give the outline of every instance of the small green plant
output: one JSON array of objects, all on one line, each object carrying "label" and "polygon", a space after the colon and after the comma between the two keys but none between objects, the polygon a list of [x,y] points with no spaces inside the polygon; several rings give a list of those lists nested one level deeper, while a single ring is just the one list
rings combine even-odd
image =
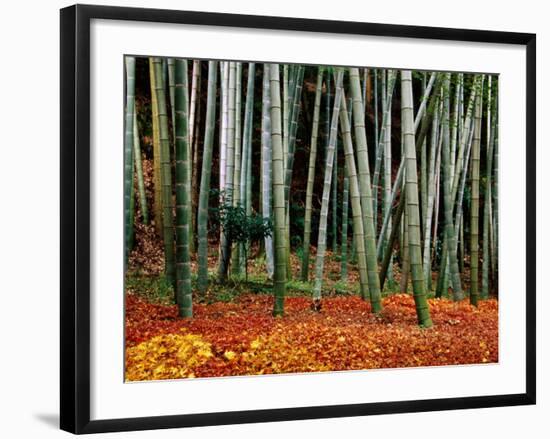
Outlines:
[{"label": "small green plant", "polygon": [[251,244],[267,237],[271,236],[273,228],[271,219],[263,217],[254,212],[250,215],[246,215],[246,210],[239,204],[233,205],[231,199],[222,195],[220,203],[217,209],[217,216],[219,219],[219,223],[230,246],[233,244],[242,244],[245,254],[245,279],[248,280],[248,252]]},{"label": "small green plant", "polygon": [[235,299],[235,295],[233,290],[223,290],[219,292],[218,292],[216,296],[216,301],[223,302],[231,302]]},{"label": "small green plant", "polygon": [[288,292],[301,293],[301,294],[305,293],[309,295],[313,292],[313,287],[311,283],[293,279],[293,280],[288,281],[286,285]]},{"label": "small green plant", "polygon": [[345,296],[358,294],[359,292],[358,286],[356,284],[352,284],[344,280],[337,280],[333,285],[333,290],[334,294],[339,295],[345,295]]},{"label": "small green plant", "polygon": [[134,292],[134,293],[144,297],[153,302],[160,303],[172,303],[174,296],[174,291],[172,286],[165,276],[154,277],[136,276],[127,276],[126,281],[126,290]]}]

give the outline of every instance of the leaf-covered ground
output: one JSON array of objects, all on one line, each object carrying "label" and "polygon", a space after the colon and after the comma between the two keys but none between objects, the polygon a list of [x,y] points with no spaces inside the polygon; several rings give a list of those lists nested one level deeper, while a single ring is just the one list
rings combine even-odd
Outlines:
[{"label": "leaf-covered ground", "polygon": [[176,306],[150,303],[138,295],[130,293],[126,297],[126,380],[131,381],[259,374],[449,365],[498,362],[498,302],[494,299],[481,302],[478,308],[470,306],[467,301],[456,303],[447,299],[429,299],[434,328],[422,329],[417,326],[413,297],[407,294],[398,294],[383,298],[384,311],[376,316],[370,313],[370,305],[357,296],[325,297],[321,313],[310,310],[310,297],[288,297],[285,304],[285,318],[272,318],[272,297],[264,294],[241,294],[231,302],[195,303],[193,319],[178,319]]}]

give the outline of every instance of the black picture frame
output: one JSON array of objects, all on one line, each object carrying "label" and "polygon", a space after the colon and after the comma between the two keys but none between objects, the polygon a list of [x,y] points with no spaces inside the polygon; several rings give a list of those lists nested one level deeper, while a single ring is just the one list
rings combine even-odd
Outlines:
[{"label": "black picture frame", "polygon": [[[60,224],[61,280],[61,348],[60,427],[75,434],[276,421],[446,410],[536,404],[535,302],[536,298],[536,34],[351,22],[151,9],[80,5],[74,5],[61,10],[60,48],[61,130],[61,220]],[[525,393],[500,395],[291,408],[215,413],[187,414],[120,419],[90,420],[90,123],[90,23],[92,19],[121,20],[315,32],[455,41],[512,44],[526,47],[526,205],[526,358]]]}]

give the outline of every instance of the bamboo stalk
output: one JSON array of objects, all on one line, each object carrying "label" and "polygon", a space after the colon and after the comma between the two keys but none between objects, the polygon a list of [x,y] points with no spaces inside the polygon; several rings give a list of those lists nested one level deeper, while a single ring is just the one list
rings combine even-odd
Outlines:
[{"label": "bamboo stalk", "polygon": [[323,67],[319,67],[317,77],[315,100],[309,160],[306,193],[306,201],[304,225],[303,254],[302,258],[301,275],[302,281],[307,281],[309,277],[309,262],[311,235],[312,201],[315,175],[315,169],[317,154],[317,144],[319,128],[319,122],[323,74]]},{"label": "bamboo stalk", "polygon": [[487,145],[486,168],[486,176],[484,196],[483,228],[482,279],[481,298],[486,300],[489,296],[489,262],[490,256],[489,251],[490,221],[490,213],[492,209],[491,202],[492,174],[493,154],[496,120],[496,115],[497,107],[492,113],[492,101],[491,97],[492,85],[492,78],[489,74],[487,86],[488,90],[487,105]]},{"label": "bamboo stalk", "polygon": [[161,176],[160,153],[160,143],[157,96],[155,78],[154,65],[153,58],[149,58],[149,72],[151,95],[152,121],[153,141],[153,160],[154,200],[153,207],[155,230],[158,236],[162,236],[162,231],[163,227],[162,220],[162,199]]},{"label": "bamboo stalk", "polygon": [[[376,237],[374,225],[373,198],[371,185],[366,132],[364,121],[363,105],[360,92],[359,71],[355,68],[350,68],[350,85],[353,102],[353,110],[354,132],[357,145],[357,160],[359,172],[358,176],[361,205],[362,219],[364,230],[367,272],[369,285],[369,293],[373,312],[377,313],[382,309],[378,270],[376,246]],[[345,137],[348,130],[344,121],[343,133]],[[351,146],[351,132],[349,138],[344,140]],[[391,201],[389,201],[391,208]]]},{"label": "bamboo stalk", "polygon": [[139,132],[137,118],[137,111],[134,111],[133,125],[133,137],[134,157],[135,171],[137,176],[139,200],[140,200],[140,207],[144,224],[149,224],[149,218],[147,200],[146,196],[141,156],[141,150]]},{"label": "bamboo stalk", "polygon": [[342,85],[343,79],[343,70],[338,68],[336,80],[336,94],[333,107],[328,148],[327,147],[326,155],[322,202],[320,217],[315,270],[315,280],[313,294],[314,303],[321,301],[321,293],[323,278],[324,259],[326,248],[328,212],[330,197],[331,186],[333,175],[333,168],[335,157],[335,151],[337,138],[338,120],[343,93]]},{"label": "bamboo stalk", "polygon": [[[470,292],[470,303],[475,306],[478,306],[479,286],[479,273],[478,269],[479,259],[479,185],[480,163],[480,150],[481,130],[482,108],[482,91],[476,96],[474,132],[472,151],[471,197],[470,234],[470,275],[471,279]],[[484,76],[482,76],[480,88],[483,89],[483,84]]]},{"label": "bamboo stalk", "polygon": [[209,61],[208,70],[208,83],[204,143],[200,189],[198,211],[197,227],[198,237],[198,289],[200,293],[205,293],[208,285],[208,213],[212,160],[216,110],[216,96],[217,74],[218,65],[217,61]]},{"label": "bamboo stalk", "polygon": [[135,100],[135,64],[136,62],[134,57],[125,57],[126,77],[125,133],[124,140],[124,211],[125,233],[125,265],[127,265],[128,257],[133,245],[133,185],[134,185],[133,172],[134,165],[133,160],[134,134]]},{"label": "bamboo stalk", "polygon": [[158,107],[161,170],[162,192],[163,224],[163,235],[166,279],[171,285],[175,285],[174,244],[173,210],[172,191],[172,184],[170,154],[170,145],[166,96],[163,77],[163,73],[162,60],[158,57],[153,59],[155,71],[155,82]]},{"label": "bamboo stalk", "polygon": [[285,221],[284,173],[283,144],[282,139],[280,89],[279,68],[279,64],[269,64],[269,71],[270,76],[271,126],[272,160],[273,211],[274,217],[274,297],[275,295],[273,315],[281,317],[284,313],[284,300],[286,292],[286,279],[287,279],[286,268]]},{"label": "bamboo stalk", "polygon": [[[268,64],[263,64],[262,110],[262,120],[261,125],[262,135],[261,139],[262,147],[261,153],[262,163],[262,216],[266,219],[271,219],[272,209],[271,210],[272,200],[272,196],[271,191],[272,187],[272,173],[271,169],[272,153],[271,136],[270,97],[270,89],[269,68]],[[273,278],[274,272],[273,237],[268,235],[265,239],[266,267],[268,278]]]},{"label": "bamboo stalk", "polygon": [[190,184],[191,162],[191,152],[189,146],[189,127],[188,112],[189,108],[188,89],[188,65],[187,60],[177,59],[175,63],[175,83],[174,102],[175,124],[175,177],[176,199],[176,220],[175,224],[176,238],[176,293],[179,316],[187,318],[192,317],[193,311],[191,281],[191,269],[189,244],[191,240],[190,230],[191,192]]},{"label": "bamboo stalk", "polygon": [[405,173],[406,181],[406,199],[408,218],[408,230],[410,266],[413,291],[419,326],[428,327],[433,326],[426,298],[424,279],[422,269],[422,261],[420,235],[420,223],[418,197],[417,173],[412,94],[412,79],[410,71],[404,70],[401,73],[402,124],[402,132],[406,162],[406,169]]}]

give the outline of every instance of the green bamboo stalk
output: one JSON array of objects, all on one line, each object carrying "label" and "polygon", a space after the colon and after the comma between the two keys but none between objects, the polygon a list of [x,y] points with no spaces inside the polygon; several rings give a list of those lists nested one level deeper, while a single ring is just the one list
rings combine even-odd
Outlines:
[{"label": "green bamboo stalk", "polygon": [[348,207],[349,199],[349,178],[345,169],[344,171],[345,175],[343,183],[342,206],[342,226],[341,249],[341,280],[347,281],[348,277],[348,259],[347,255],[348,239],[348,219],[349,205]]},{"label": "green bamboo stalk", "polygon": [[134,157],[135,171],[137,176],[139,200],[140,200],[140,207],[144,224],[149,224],[149,218],[146,194],[145,189],[141,156],[141,150],[139,132],[137,118],[137,111],[134,111],[133,124],[133,137]]},{"label": "green bamboo stalk", "polygon": [[172,200],[172,184],[170,154],[170,142],[169,135],[166,96],[164,84],[162,62],[161,58],[155,57],[153,60],[155,75],[155,81],[158,110],[160,149],[162,192],[163,224],[163,234],[165,265],[165,273],[167,281],[174,286],[175,278],[174,253],[173,201]]},{"label": "green bamboo stalk", "polygon": [[[386,92],[386,106],[387,116],[385,120],[386,125],[384,133],[383,168],[383,208],[384,212],[391,211],[391,205],[390,201],[391,195],[391,154],[392,148],[391,144],[392,106],[392,100],[389,88],[392,87],[390,76],[396,77],[398,75],[391,70],[387,70],[388,78],[388,88]],[[393,280],[392,262],[390,260],[390,266],[388,272],[388,276],[389,280]],[[386,240],[390,237],[387,235]]]},{"label": "green bamboo stalk", "polygon": [[427,199],[426,213],[423,221],[424,229],[423,263],[424,277],[427,282],[429,288],[429,280],[432,274],[431,263],[431,255],[430,251],[431,245],[431,233],[432,221],[434,214],[434,210],[436,187],[436,157],[440,157],[440,150],[439,146],[441,145],[438,141],[439,111],[439,106],[436,106],[433,118],[430,147],[430,154],[428,166]]},{"label": "green bamboo stalk", "polygon": [[287,277],[289,281],[292,276],[292,271],[290,263],[290,190],[292,179],[294,161],[296,138],[302,92],[304,71],[304,66],[298,65],[290,70],[291,76],[289,84],[289,101],[290,105],[289,112],[289,120],[287,150],[285,166],[285,203],[286,207],[285,218],[285,239],[287,255]]},{"label": "green bamboo stalk", "polygon": [[[371,184],[365,123],[365,116],[363,112],[363,106],[360,87],[359,72],[357,68],[350,68],[350,85],[353,102],[353,115],[355,139],[357,144],[357,160],[359,171],[358,175],[361,204],[362,219],[364,231],[367,271],[369,286],[369,292],[373,312],[379,312],[381,309],[381,296],[378,270],[376,244],[376,236],[374,226],[373,199]],[[343,131],[344,139],[347,135],[348,130],[344,123]],[[351,146],[351,132],[349,138],[346,142]]]},{"label": "green bamboo stalk", "polygon": [[136,62],[134,57],[125,57],[126,75],[125,135],[124,140],[124,201],[125,235],[125,265],[127,265],[129,254],[132,248],[133,240],[133,215],[132,196],[134,183],[133,172],[134,123],[135,103],[135,64]]},{"label": "green bamboo stalk", "polygon": [[309,266],[310,252],[311,232],[312,202],[315,174],[315,169],[317,154],[317,144],[319,128],[319,121],[321,98],[322,93],[323,67],[318,68],[312,129],[307,182],[306,193],[306,201],[304,225],[303,253],[302,257],[301,274],[302,281],[308,281],[309,277]]},{"label": "green bamboo stalk", "polygon": [[[424,226],[426,220],[428,203],[428,174],[427,169],[428,165],[427,160],[427,142],[423,141],[421,146],[420,157],[420,180],[421,218],[423,227],[422,231],[426,230]],[[427,83],[427,73],[423,71],[422,88],[422,97],[420,101],[420,105],[415,116],[415,134],[417,132],[426,110],[430,94],[437,77],[437,73],[433,72],[430,77],[430,79]],[[421,234],[424,241],[426,238],[425,234]],[[429,284],[428,282],[427,288],[429,288]]]},{"label": "green bamboo stalk", "polygon": [[172,133],[174,133],[173,139],[173,147],[175,152],[175,62],[174,58],[168,58],[166,61],[165,68],[167,69],[168,77],[168,83],[169,99],[171,119],[171,123]]},{"label": "green bamboo stalk", "polygon": [[333,170],[332,182],[331,191],[332,191],[331,198],[331,234],[332,238],[331,247],[334,255],[336,255],[338,251],[338,242],[337,238],[338,224],[338,152],[341,147],[341,139],[337,137],[337,141],[335,147]]},{"label": "green bamboo stalk", "polygon": [[345,166],[350,184],[350,197],[352,209],[352,218],[354,238],[356,243],[358,266],[360,285],[360,292],[363,300],[371,300],[371,306],[372,312],[378,312],[380,308],[379,305],[379,298],[376,297],[376,292],[370,297],[372,292],[369,289],[369,275],[367,261],[365,242],[365,234],[363,220],[363,212],[361,204],[361,192],[358,179],[351,134],[351,130],[345,96],[342,89],[341,106],[339,117],[344,149]]},{"label": "green bamboo stalk", "polygon": [[[427,154],[428,156],[427,147],[427,142],[425,141],[421,145],[420,162],[420,193],[421,207],[422,231],[424,232],[425,228],[425,224],[427,216],[429,192],[428,185],[428,165]],[[424,96],[427,83],[427,72],[422,72],[422,91]],[[426,241],[426,233],[422,233],[423,242]],[[423,264],[423,265],[425,269],[425,264]]]},{"label": "green bamboo stalk", "polygon": [[332,106],[331,99],[331,76],[332,68],[327,68],[327,77],[325,81],[326,92],[324,105],[325,109],[324,128],[324,139],[325,147],[323,151],[324,153],[322,162],[325,163],[326,161],[326,152],[328,148],[330,138],[331,116],[331,110]]},{"label": "green bamboo stalk", "polygon": [[456,192],[457,192],[460,180],[460,173],[463,168],[462,167],[464,153],[470,130],[472,129],[472,118],[474,110],[475,99],[479,95],[480,81],[480,76],[476,74],[471,90],[463,125],[462,132],[463,134],[459,143],[456,162],[456,166],[453,177],[452,192],[452,199],[453,205],[456,198]]},{"label": "green bamboo stalk", "polygon": [[482,107],[482,94],[484,74],[481,79],[480,92],[476,97],[475,110],[474,135],[473,140],[472,153],[471,193],[470,238],[470,275],[471,279],[470,294],[470,303],[475,306],[478,306],[479,284],[478,273],[479,259],[479,186],[480,164],[480,150]]},{"label": "green bamboo stalk", "polygon": [[438,85],[434,88],[437,90],[439,85],[438,80],[438,74],[434,71],[430,76],[430,78],[427,84],[423,90],[423,94],[420,101],[420,105],[415,116],[414,123],[414,130],[417,135],[418,130],[425,115],[427,108],[429,107],[428,104],[431,92],[435,85]]},{"label": "green bamboo stalk", "polygon": [[227,201],[232,202],[234,189],[237,184],[234,180],[235,154],[236,147],[235,140],[235,132],[236,128],[235,124],[236,120],[236,62],[229,62],[229,69],[228,94],[228,112],[227,135],[226,171],[225,190],[225,196]]},{"label": "green bamboo stalk", "polygon": [[[240,181],[241,201],[247,216],[251,216],[251,166],[252,144],[253,117],[254,99],[255,64],[250,62],[248,68],[247,90],[245,106],[245,115],[243,139],[243,147]],[[246,264],[246,252],[243,244],[240,250],[240,272],[244,271]]]},{"label": "green bamboo stalk", "polygon": [[[236,85],[235,108],[235,161],[233,181],[235,182],[233,190],[233,206],[240,206],[245,195],[242,191],[241,187],[242,157],[245,147],[245,143],[242,139],[241,113],[242,99],[242,63],[236,62]],[[232,250],[231,272],[233,276],[241,276],[243,271],[244,263],[241,263],[241,257],[245,257],[241,244],[236,244]]]},{"label": "green bamboo stalk", "polygon": [[362,93],[363,111],[364,114],[366,114],[367,100],[367,89],[369,82],[369,75],[368,68],[364,68],[363,71],[362,90],[361,88]]},{"label": "green bamboo stalk", "polygon": [[[499,172],[499,160],[498,135],[499,131],[498,126],[499,121],[498,118],[498,112],[495,107],[495,121],[494,126],[495,132],[493,149],[494,147],[494,157],[493,161],[494,167],[493,187],[491,191],[492,198],[493,214],[492,216],[494,220],[490,222],[493,224],[492,232],[491,260],[492,262],[492,275],[494,280],[498,279],[498,253],[499,245],[498,247],[499,229],[499,200],[498,196]],[[498,96],[498,88],[495,92],[495,100]],[[498,85],[498,79],[495,79],[496,83],[495,85]]]},{"label": "green bamboo stalk", "polygon": [[204,145],[199,200],[197,225],[198,233],[198,291],[203,294],[206,292],[208,284],[208,211],[212,165],[213,143],[214,137],[216,109],[217,61],[209,61],[208,74],[208,82]]},{"label": "green bamboo stalk", "polygon": [[[251,97],[252,103],[249,117],[248,121],[249,126],[248,133],[248,147],[246,167],[246,197],[245,210],[248,217],[250,217],[252,210],[252,163],[253,149],[252,151],[253,143],[253,121],[254,99],[254,87],[252,87],[252,93]],[[256,80],[255,79],[255,70],[254,63],[250,63],[252,64],[251,68],[249,65],[249,73],[252,77],[252,81]]]},{"label": "green bamboo stalk", "polygon": [[151,96],[152,118],[153,144],[153,168],[154,192],[153,215],[155,226],[155,230],[158,236],[162,236],[162,232],[163,228],[162,223],[162,187],[161,176],[160,153],[160,136],[159,129],[158,106],[155,78],[154,58],[150,57],[149,60],[149,72]]},{"label": "green bamboo stalk", "polygon": [[[435,89],[438,90],[440,85],[437,74],[433,73],[424,91],[421,104],[415,117],[415,134],[419,126],[422,127],[417,137],[422,141],[417,143],[417,151],[420,144],[420,155],[424,154],[425,148],[427,131],[430,125],[434,126],[431,121],[437,113],[438,94],[435,93],[430,97],[431,92],[435,85]],[[382,259],[383,255],[383,239],[388,235],[388,228],[391,218],[391,209],[385,212],[383,218],[382,226],[378,237],[376,249],[378,259]],[[402,187],[402,180],[404,172],[405,162],[402,158],[392,189],[390,200],[390,207],[394,203],[397,197],[397,193]],[[426,173],[423,170],[421,174]],[[425,104],[429,101],[429,105]],[[428,107],[428,112],[425,111]],[[393,240],[389,239],[390,243]],[[437,123],[434,125],[437,127]],[[389,233],[391,235],[391,230]]]},{"label": "green bamboo stalk", "polygon": [[408,215],[407,210],[405,210],[402,221],[403,227],[403,237],[402,260],[402,266],[400,284],[400,292],[405,293],[407,292],[409,272],[410,272],[409,244],[408,233]]},{"label": "green bamboo stalk", "polygon": [[219,162],[219,186],[220,192],[225,191],[226,183],[227,143],[228,141],[228,119],[229,115],[228,108],[229,91],[228,93],[229,77],[229,61],[221,61],[220,66],[221,92],[221,100],[220,104],[221,110],[221,126]]},{"label": "green bamboo stalk", "polygon": [[190,138],[189,143],[192,154],[191,187],[192,201],[191,208],[189,212],[191,225],[190,232],[191,239],[190,242],[190,251],[192,254],[196,252],[196,237],[197,225],[196,223],[197,217],[194,213],[198,210],[199,187],[200,183],[199,179],[200,175],[199,170],[199,155],[200,151],[199,144],[199,136],[194,134],[199,130],[201,122],[201,65],[201,61],[193,60],[193,68],[192,81],[196,81],[196,87],[192,85],[191,89],[195,91],[195,98],[196,102],[193,104],[193,93],[191,97],[190,111],[194,112],[190,115],[189,122]]},{"label": "green bamboo stalk", "polygon": [[460,217],[460,227],[459,231],[460,237],[460,254],[461,256],[460,261],[460,265],[461,273],[464,273],[465,269],[465,265],[464,263],[465,257],[465,253],[464,232],[464,220],[462,214]]},{"label": "green bamboo stalk", "polygon": [[496,108],[492,113],[492,108],[493,102],[491,97],[492,85],[492,76],[489,74],[487,85],[488,90],[487,105],[487,145],[486,168],[486,175],[484,199],[483,226],[483,244],[482,279],[481,298],[486,300],[489,296],[489,259],[490,213],[492,208],[491,203],[492,174],[493,152],[493,147],[495,134],[496,116]]},{"label": "green bamboo stalk", "polygon": [[[458,240],[459,233],[462,233],[461,242],[461,246],[462,248],[461,253],[463,257],[465,253],[464,249],[463,226],[463,208],[462,210],[464,191],[466,182],[467,172],[469,166],[471,151],[473,140],[473,136],[474,130],[470,130],[468,143],[463,163],[463,168],[460,185],[457,196],[456,208],[455,217],[455,232],[456,240]],[[462,264],[462,271],[464,271],[463,268]],[[459,230],[459,224],[461,225]],[[463,263],[463,259],[461,262]]]},{"label": "green bamboo stalk", "polygon": [[[442,117],[442,158],[443,180],[444,209],[445,225],[445,237],[447,244],[448,269],[450,273],[453,292],[453,299],[456,301],[461,300],[465,297],[462,289],[456,251],[456,237],[454,231],[453,216],[452,189],[452,165],[450,156],[451,154],[449,120],[450,93],[451,77],[451,73],[446,73],[443,85],[443,107],[444,109]],[[446,281],[441,288],[446,288],[447,284]],[[440,271],[439,276],[446,276]]]},{"label": "green bamboo stalk", "polygon": [[412,81],[411,72],[404,69],[401,73],[402,128],[402,133],[406,158],[405,183],[408,223],[409,252],[411,276],[418,322],[421,327],[431,327],[432,323],[426,297],[422,267],[418,194],[417,172],[413,109],[412,92]]},{"label": "green bamboo stalk", "polygon": [[[225,182],[224,191],[224,202],[231,204],[233,201],[234,179],[235,153],[235,117],[236,77],[236,67],[235,62],[229,62],[227,90],[227,132]],[[232,244],[222,229],[220,244],[220,254],[218,268],[218,277],[223,283],[227,278],[227,273],[231,256]]]},{"label": "green bamboo stalk", "polygon": [[[129,240],[128,245],[129,253],[134,249],[135,241],[135,234],[134,230],[135,220],[135,184],[133,176],[130,188],[131,189],[130,202],[130,214],[129,223],[132,229]],[[134,158],[134,154],[132,150],[132,162],[135,162]]]},{"label": "green bamboo stalk", "polygon": [[[321,299],[321,293],[323,278],[324,259],[326,248],[328,212],[330,197],[331,185],[333,174],[333,167],[335,159],[335,151],[337,138],[338,120],[343,93],[342,85],[343,79],[343,69],[337,69],[336,88],[336,95],[335,97],[330,130],[329,143],[326,153],[326,157],[324,179],[322,201],[317,245],[315,281],[314,285],[313,296],[314,303],[318,303]],[[347,118],[347,114],[343,117]],[[316,309],[320,309],[317,305]]]},{"label": "green bamboo stalk", "polygon": [[198,115],[198,104],[200,100],[200,88],[201,66],[201,60],[194,60],[193,63],[192,73],[191,92],[189,111],[189,144],[190,146],[194,144],[195,128],[195,121]]},{"label": "green bamboo stalk", "polygon": [[400,229],[401,221],[402,216],[405,209],[406,194],[402,192],[398,206],[395,210],[394,215],[392,221],[392,225],[390,233],[390,237],[387,245],[385,249],[383,259],[382,259],[379,277],[380,277],[380,286],[381,290],[383,290],[386,277],[388,270],[390,260],[392,256],[393,250],[393,245],[398,235]]},{"label": "green bamboo stalk", "polygon": [[[263,64],[262,110],[262,120],[261,125],[262,135],[261,140],[262,148],[261,152],[262,166],[262,216],[266,219],[271,219],[272,191],[272,183],[271,161],[272,156],[271,137],[270,97],[269,69],[268,64]],[[272,236],[268,236],[263,240],[265,241],[266,269],[269,279],[273,278],[274,270],[273,240]]]},{"label": "green bamboo stalk", "polygon": [[[380,269],[380,284],[382,290],[383,288],[392,254],[394,242],[397,237],[401,222],[401,217],[403,213],[405,205],[405,197],[401,196],[398,207],[395,210],[389,239],[384,251],[384,255]],[[434,92],[430,97],[428,107],[421,121],[420,130],[416,136],[416,150],[420,152],[421,146],[425,139],[428,131],[432,123],[435,110],[438,100],[438,92]],[[441,75],[437,74],[434,87],[435,90],[439,90],[441,83]],[[380,232],[379,237],[378,248],[380,248],[380,240],[384,235],[384,231]],[[401,187],[400,181],[398,185],[394,184],[393,192],[395,195],[397,187]],[[401,173],[404,173],[406,160],[403,164]],[[389,220],[389,214],[387,211],[387,217]],[[439,167],[436,164],[436,169]]]},{"label": "green bamboo stalk", "polygon": [[[441,136],[438,136],[437,156],[435,165],[436,171],[435,180],[434,217],[433,224],[431,257],[430,262],[436,260],[436,251],[438,242],[439,216],[440,205],[441,173],[441,146],[442,148]],[[447,259],[445,242],[443,242],[442,250],[442,254],[440,266],[440,271],[446,271],[446,261]],[[431,280],[431,271],[430,273],[430,282]],[[431,290],[431,285],[429,282],[430,288]]]},{"label": "green bamboo stalk", "polygon": [[[379,155],[379,121],[378,98],[378,70],[373,68],[374,86],[374,128],[375,148],[374,155],[377,159]],[[378,228],[378,183],[373,181],[372,187],[373,193],[373,207],[374,227],[376,232]]]},{"label": "green bamboo stalk", "polygon": [[[391,217],[391,210],[385,213],[383,221],[381,230],[377,240],[376,249],[377,258],[380,259],[383,257],[383,249],[384,251],[383,242],[386,235],[386,229],[388,228]],[[391,200],[391,204],[393,205],[397,197],[397,193],[402,189],[403,176],[405,167],[405,162],[403,158],[402,159],[393,186]]]},{"label": "green bamboo stalk", "polygon": [[273,209],[274,217],[274,294],[275,297],[273,315],[281,317],[284,313],[284,300],[286,292],[286,281],[287,277],[286,268],[285,222],[284,171],[283,148],[281,122],[281,106],[279,68],[279,64],[269,64],[269,71],[270,76],[271,126],[272,160]]},{"label": "green bamboo stalk", "polygon": [[[391,137],[391,130],[389,133],[388,130],[392,126],[387,122],[391,117],[391,105],[387,104],[391,102],[395,86],[397,75],[389,71],[389,78],[387,86],[383,71],[382,80],[382,119],[379,138],[377,142],[376,149],[375,166],[372,185],[374,189],[373,206],[374,213],[378,212],[378,189],[380,185],[380,177],[382,160],[388,147],[391,147],[391,138],[387,142],[386,137]],[[383,198],[384,203],[382,211],[386,214],[388,212],[387,208],[389,204],[389,200]],[[383,192],[383,197],[386,197],[385,192]],[[375,213],[375,219],[377,216]]]},{"label": "green bamboo stalk", "polygon": [[192,317],[193,313],[192,302],[191,274],[190,251],[189,245],[190,241],[190,232],[191,190],[190,186],[191,158],[189,145],[188,118],[189,101],[188,94],[188,65],[187,60],[177,59],[175,63],[175,91],[174,102],[175,124],[175,177],[176,199],[176,221],[175,225],[176,237],[176,294],[179,312],[179,316],[185,318]]},{"label": "green bamboo stalk", "polygon": [[293,169],[297,129],[300,112],[300,104],[302,92],[304,71],[306,69],[301,65],[296,68],[296,74],[293,81],[291,81],[291,86],[293,83],[292,96],[292,104],[290,108],[289,123],[289,129],[287,157],[285,168],[285,200],[288,201]]},{"label": "green bamboo stalk", "polygon": [[461,85],[463,81],[463,73],[459,73],[456,77],[455,84],[455,92],[452,116],[451,129],[451,147],[450,151],[451,173],[451,183],[454,179],[454,172],[457,167],[456,162],[456,156],[458,141],[459,116],[460,112],[461,91]]},{"label": "green bamboo stalk", "polygon": [[[347,174],[347,170],[344,166],[343,192],[342,195],[342,224],[341,247],[341,279],[346,282],[348,278],[348,241],[349,195],[349,178]],[[352,112],[351,109],[348,113],[349,119],[350,126],[352,122]],[[349,97],[349,107],[352,108],[352,99]]]},{"label": "green bamboo stalk", "polygon": [[283,145],[283,164],[286,168],[288,145],[289,118],[289,111],[290,107],[289,100],[289,67],[286,63],[283,66],[283,121],[282,125]]}]

